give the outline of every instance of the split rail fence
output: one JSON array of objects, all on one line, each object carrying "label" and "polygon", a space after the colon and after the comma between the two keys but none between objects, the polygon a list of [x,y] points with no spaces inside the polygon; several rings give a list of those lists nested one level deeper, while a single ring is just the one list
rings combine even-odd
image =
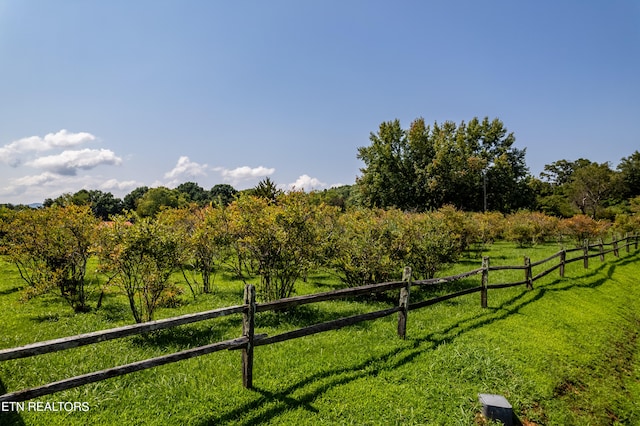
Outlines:
[{"label": "split rail fence", "polygon": [[[252,389],[254,348],[340,328],[362,322],[377,319],[398,313],[398,336],[405,339],[408,312],[464,295],[479,292],[482,307],[487,308],[488,290],[524,285],[531,290],[535,281],[558,269],[560,276],[564,278],[565,264],[582,260],[585,269],[589,264],[589,259],[597,256],[603,262],[605,254],[612,252],[617,257],[622,247],[629,253],[631,245],[637,250],[639,237],[635,235],[609,243],[585,244],[579,248],[563,250],[543,260],[532,263],[528,257],[524,257],[524,266],[490,266],[488,257],[484,257],[480,268],[453,276],[412,281],[410,267],[404,268],[402,281],[381,283],[293,297],[264,303],[256,303],[256,291],[253,285],[246,285],[243,304],[165,319],[35,343],[19,347],[0,350],[0,361],[30,357],[129,336],[235,314],[243,314],[242,335],[238,338],[221,341],[190,349],[62,380],[41,386],[0,395],[0,402],[21,402],[60,391],[154,367],[223,350],[242,350],[242,378],[244,387]],[[280,311],[296,306],[351,297],[387,292],[400,289],[398,305],[386,309],[337,319],[270,336],[255,333],[255,318],[257,313],[268,311]],[[481,285],[421,301],[410,303],[410,294],[412,286],[434,286],[456,281],[481,274]],[[517,282],[489,284],[489,272],[498,270],[524,270],[524,279]],[[557,258],[559,262],[533,276],[533,267],[542,265]],[[566,255],[579,252],[578,256],[570,257]]]}]

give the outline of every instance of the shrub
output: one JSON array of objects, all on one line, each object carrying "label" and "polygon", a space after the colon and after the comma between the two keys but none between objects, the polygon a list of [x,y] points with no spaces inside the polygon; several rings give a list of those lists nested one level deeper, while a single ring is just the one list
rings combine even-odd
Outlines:
[{"label": "shrub", "polygon": [[469,214],[468,219],[471,231],[471,238],[473,242],[483,247],[487,244],[491,244],[497,239],[502,238],[505,228],[505,218],[503,214],[499,212],[476,212]]},{"label": "shrub", "polygon": [[340,215],[337,220],[337,231],[332,242],[333,246],[333,253],[327,260],[328,265],[336,270],[342,282],[350,287],[359,286],[388,280],[392,271],[398,271],[401,267],[397,254],[392,256],[392,246],[398,249],[398,243],[393,241],[399,237],[401,224],[397,223],[398,216],[396,211],[389,212],[379,209],[355,209]]},{"label": "shrub", "polygon": [[309,197],[301,192],[293,192],[286,194],[279,194],[276,201],[243,194],[229,206],[232,224],[231,231],[237,240],[238,269],[242,272],[243,264],[249,273],[256,272],[260,275],[259,295],[266,300],[274,300],[288,297],[293,293],[296,280],[306,275],[311,266],[316,262],[320,238],[318,233],[317,218],[322,216],[327,206],[313,206],[309,201]]},{"label": "shrub", "polygon": [[450,205],[446,205],[432,213],[434,219],[442,222],[453,235],[457,236],[458,246],[459,251],[461,252],[467,249],[473,241],[475,232],[473,229],[473,224],[465,213]]},{"label": "shrub", "polygon": [[566,235],[574,240],[577,246],[581,246],[585,241],[603,237],[610,226],[610,223],[603,221],[599,221],[585,215],[577,215],[570,218],[562,219],[560,223],[560,228],[562,235]]},{"label": "shrub", "polygon": [[555,217],[549,216],[539,212],[519,211],[506,217],[505,236],[507,240],[515,242],[522,247],[529,245],[534,245],[544,241],[557,234],[558,221]]},{"label": "shrub", "polygon": [[91,255],[98,221],[93,215],[89,206],[70,205],[65,207],[56,206],[35,210],[22,210],[6,217],[3,222],[3,251],[17,267],[22,279],[29,285],[26,296],[32,297],[54,289],[77,312],[89,311],[85,286],[86,264]]},{"label": "shrub", "polygon": [[169,280],[171,274],[179,268],[181,259],[180,242],[182,235],[173,228],[169,222],[146,217],[131,221],[125,216],[117,216],[109,226],[102,227],[98,252],[101,270],[109,275],[109,281],[118,283],[127,295],[132,313],[136,322],[153,320],[154,311],[160,304],[168,291],[173,287]]},{"label": "shrub", "polygon": [[402,246],[398,261],[403,265],[412,267],[413,275],[417,278],[433,278],[438,271],[457,260],[461,252],[460,236],[454,232],[443,219],[442,215],[425,213],[426,214],[410,214],[405,215],[401,237],[397,240]]}]

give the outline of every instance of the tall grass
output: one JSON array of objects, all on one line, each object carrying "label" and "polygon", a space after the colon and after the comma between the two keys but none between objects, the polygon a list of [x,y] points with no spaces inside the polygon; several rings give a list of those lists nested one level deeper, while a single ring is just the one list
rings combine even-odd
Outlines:
[{"label": "tall grass", "polygon": [[[552,274],[536,282],[533,291],[522,287],[489,291],[489,309],[480,308],[479,294],[468,295],[409,313],[406,341],[396,338],[396,317],[390,317],[308,337],[255,348],[254,390],[242,389],[239,351],[221,352],[160,367],[42,397],[35,401],[88,401],[89,412],[25,412],[0,414],[0,424],[95,425],[334,424],[417,424],[468,425],[479,424],[477,393],[505,394],[523,424],[572,425],[640,424],[640,313],[639,254],[622,252],[619,260],[608,254],[605,264],[594,259],[586,271],[578,261],[567,266],[565,279]],[[227,317],[142,336],[138,336],[26,359],[0,362],[0,386],[8,392],[240,335],[240,317]],[[53,295],[21,303],[19,289],[22,284],[10,264],[0,264],[1,348],[131,323],[123,297],[109,292],[101,309],[75,315]],[[272,334],[337,317],[383,308],[397,302],[397,293],[385,298],[365,298],[305,306],[286,313],[260,313],[255,332]],[[217,281],[217,293],[189,301],[187,296],[179,308],[160,310],[157,318],[241,303],[242,283],[226,275]],[[494,244],[487,253],[495,264],[520,264],[526,254],[536,261],[559,250],[556,244],[521,250],[507,243]],[[299,292],[325,291],[339,285],[330,277],[319,273],[300,285]],[[472,256],[443,274],[477,268],[481,262]],[[489,280],[522,280],[523,271],[511,271],[501,276],[492,273]],[[431,294],[423,289],[412,293],[413,301]]]}]

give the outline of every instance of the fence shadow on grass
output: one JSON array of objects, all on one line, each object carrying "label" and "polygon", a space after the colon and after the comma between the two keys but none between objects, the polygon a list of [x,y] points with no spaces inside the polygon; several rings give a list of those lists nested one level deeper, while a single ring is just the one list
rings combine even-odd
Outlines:
[{"label": "fence shadow on grass", "polygon": [[[576,288],[598,288],[612,277],[617,267],[637,261],[637,256],[631,256],[612,264],[602,264],[580,276],[580,280],[573,280],[569,277],[555,279],[548,283],[540,285],[529,291],[523,291],[510,299],[501,302],[500,307],[491,307],[439,330],[434,330],[420,337],[408,338],[398,347],[380,356],[373,356],[356,365],[341,367],[315,373],[282,389],[276,390],[263,388],[254,385],[254,391],[260,395],[256,399],[230,411],[212,416],[201,422],[199,426],[210,426],[228,422],[239,424],[252,425],[270,421],[287,411],[301,408],[314,414],[319,411],[311,404],[321,396],[332,389],[349,383],[359,379],[378,375],[382,372],[394,370],[413,361],[417,357],[444,344],[449,344],[462,335],[482,327],[505,319],[519,312],[528,305],[544,298],[552,293],[569,291]],[[309,388],[307,392],[300,396],[292,397],[292,393]],[[592,281],[587,279],[603,274],[607,276]],[[469,401],[470,405],[475,402],[475,395]],[[515,424],[522,424],[516,417]]]},{"label": "fence shadow on grass", "polygon": [[0,296],[3,296],[19,292],[23,289],[21,287],[15,286],[17,287],[13,287],[3,290],[0,291]]},{"label": "fence shadow on grass", "polygon": [[[25,426],[25,422],[19,412],[14,410],[8,411],[4,411],[0,410],[0,425],[5,426]],[[8,392],[1,378],[0,381],[0,396]]]},{"label": "fence shadow on grass", "polygon": [[343,317],[362,313],[356,307],[336,312],[321,309],[316,305],[303,305],[290,308],[285,311],[268,311],[259,313],[256,317],[256,328],[280,327],[284,325],[299,328],[306,327],[314,324],[332,320]]},{"label": "fence shadow on grass", "polygon": [[156,330],[148,333],[136,335],[131,338],[131,344],[140,347],[155,347],[164,348],[171,347],[179,350],[207,345],[217,341],[225,339],[225,335],[229,329],[237,329],[241,324],[241,318],[228,317],[220,320],[214,324],[207,325],[201,324],[190,324],[168,329]]}]

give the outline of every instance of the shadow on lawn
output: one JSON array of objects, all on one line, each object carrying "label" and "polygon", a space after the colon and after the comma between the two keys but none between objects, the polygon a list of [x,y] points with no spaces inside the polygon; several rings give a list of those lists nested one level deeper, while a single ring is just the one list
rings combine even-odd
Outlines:
[{"label": "shadow on lawn", "polygon": [[[9,411],[4,411],[0,410],[0,425],[5,426],[24,426],[25,423],[18,411],[13,410]],[[4,384],[0,378],[0,395],[6,394],[7,392],[6,388]]]},{"label": "shadow on lawn", "polygon": [[0,296],[8,295],[11,294],[19,292],[22,290],[22,289],[23,288],[15,286],[17,287],[6,288],[8,289],[2,290],[0,292]]},{"label": "shadow on lawn", "polygon": [[[375,376],[385,371],[390,371],[409,363],[428,350],[453,341],[462,334],[506,318],[517,313],[526,306],[541,299],[549,293],[562,292],[577,288],[597,288],[611,278],[617,267],[637,261],[637,256],[619,260],[614,264],[601,264],[579,278],[593,277],[604,272],[607,276],[584,285],[583,281],[573,280],[569,277],[556,279],[547,284],[522,293],[502,303],[501,307],[491,307],[481,313],[423,336],[405,340],[407,345],[395,349],[381,356],[373,357],[356,365],[316,373],[285,388],[275,391],[256,386],[253,391],[260,395],[257,399],[226,413],[213,416],[199,424],[203,426],[231,422],[249,425],[262,423],[273,419],[284,412],[301,408],[312,413],[319,412],[312,404],[316,399],[331,389],[365,377]],[[310,389],[304,395],[296,397],[289,396],[297,391],[306,388]],[[515,424],[521,424],[517,418]]]}]

